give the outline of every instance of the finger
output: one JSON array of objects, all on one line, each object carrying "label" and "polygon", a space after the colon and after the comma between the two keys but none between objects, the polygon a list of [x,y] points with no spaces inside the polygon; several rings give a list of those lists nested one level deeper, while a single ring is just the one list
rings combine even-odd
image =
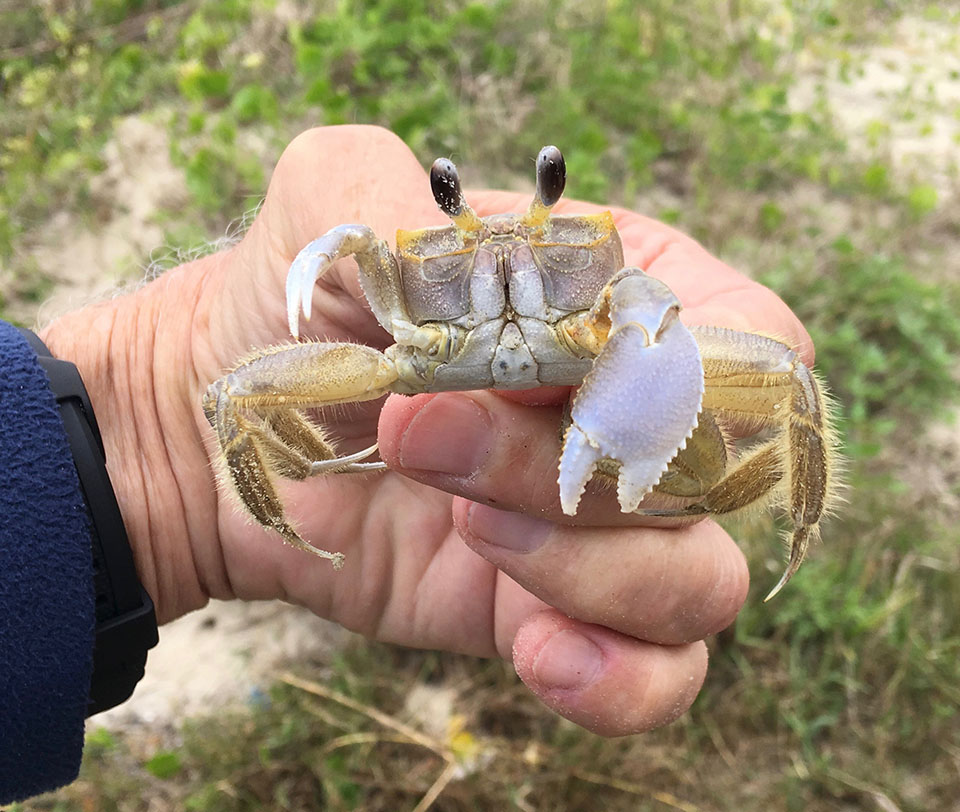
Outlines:
[{"label": "finger", "polygon": [[384,128],[365,125],[344,125],[310,129],[299,135],[288,145],[277,164],[258,223],[268,229],[290,259],[308,242],[333,227],[345,223],[361,223],[369,226],[382,238],[392,241],[397,228],[417,228],[447,222],[434,201],[426,172],[408,146],[397,136]]},{"label": "finger", "polygon": [[[745,559],[733,540],[712,520],[682,529],[646,528],[577,528],[561,526],[543,519],[457,499],[452,513],[459,536],[473,549],[542,601],[579,620],[606,626],[633,637],[656,643],[677,644],[692,642],[722,630],[732,622],[747,596],[749,577]],[[498,631],[509,629],[512,618],[497,618]]]},{"label": "finger", "polygon": [[684,646],[666,647],[635,640],[607,629],[573,620],[552,610],[532,615],[519,631],[513,646],[513,660],[517,673],[528,687],[551,709],[587,729],[604,736],[620,736],[646,731],[672,722],[689,708],[703,684],[707,666],[707,650],[702,642]]},{"label": "finger", "polygon": [[561,511],[558,481],[562,411],[561,406],[532,408],[485,391],[388,398],[381,413],[378,431],[381,457],[390,467],[411,478],[450,493],[502,508],[534,514],[565,524],[615,526],[630,526],[664,523],[620,511],[615,489],[591,481],[574,517],[568,516]]}]

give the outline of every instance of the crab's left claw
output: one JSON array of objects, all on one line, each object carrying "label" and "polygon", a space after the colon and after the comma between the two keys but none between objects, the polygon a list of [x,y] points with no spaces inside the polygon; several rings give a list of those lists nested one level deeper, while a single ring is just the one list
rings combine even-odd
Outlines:
[{"label": "crab's left claw", "polygon": [[656,485],[677,452],[683,448],[697,425],[704,388],[704,376],[697,342],[678,318],[680,303],[667,286],[633,267],[618,273],[603,290],[592,313],[598,323],[610,322],[606,342],[575,398],[561,456],[559,482],[562,512],[572,516],[599,460],[610,459],[619,463],[618,498],[623,513],[635,511],[643,497]]}]

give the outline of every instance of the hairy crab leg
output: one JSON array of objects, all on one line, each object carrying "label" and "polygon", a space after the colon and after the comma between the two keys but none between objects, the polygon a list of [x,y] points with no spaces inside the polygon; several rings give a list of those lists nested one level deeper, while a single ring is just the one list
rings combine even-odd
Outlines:
[{"label": "hairy crab leg", "polygon": [[706,384],[704,407],[722,420],[751,426],[756,429],[773,428],[775,435],[745,456],[696,503],[676,511],[643,511],[646,515],[675,516],[730,513],[777,497],[784,489],[793,526],[788,565],[781,578],[765,600],[773,598],[799,569],[811,541],[819,535],[819,520],[837,498],[835,438],[831,425],[829,403],[819,381],[786,344],[767,337],[720,328],[692,328],[703,353]]},{"label": "hairy crab leg", "polygon": [[286,518],[284,509],[272,481],[276,475],[297,480],[319,474],[336,472],[355,473],[381,469],[383,464],[360,462],[376,451],[376,445],[351,455],[337,457],[333,444],[298,410],[328,405],[376,399],[390,390],[398,375],[392,363],[380,351],[362,345],[317,342],[278,346],[246,361],[209,387],[203,400],[204,413],[217,434],[221,480],[230,485],[244,508],[262,525],[279,533],[290,545],[331,560],[337,569],[343,564],[343,554],[324,551],[306,542]]},{"label": "hairy crab leg", "polygon": [[381,463],[364,463],[360,462],[376,453],[379,447],[376,443],[362,450],[349,455],[337,456],[334,446],[327,438],[322,429],[311,422],[302,414],[287,407],[267,406],[251,410],[262,420],[261,431],[265,451],[271,456],[274,471],[283,477],[296,480],[327,473],[359,473],[371,470],[369,466],[386,467]]},{"label": "hairy crab leg", "polygon": [[605,287],[591,313],[594,331],[606,332],[599,354],[574,400],[560,460],[559,482],[561,506],[565,514],[575,515],[582,493],[600,461],[607,458],[620,463],[617,490],[621,510],[631,513],[656,484],[697,426],[704,388],[703,372],[697,343],[678,318],[680,303],[666,285],[631,267],[619,272]]}]

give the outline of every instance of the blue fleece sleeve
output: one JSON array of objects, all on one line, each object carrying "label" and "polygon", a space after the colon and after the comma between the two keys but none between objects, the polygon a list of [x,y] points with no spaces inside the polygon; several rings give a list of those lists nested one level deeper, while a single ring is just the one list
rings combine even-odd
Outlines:
[{"label": "blue fleece sleeve", "polygon": [[94,633],[94,605],[91,545],[87,511],[55,398],[33,351],[15,328],[0,321],[0,804],[38,794],[72,781],[77,775],[82,750],[84,721],[91,676]]}]

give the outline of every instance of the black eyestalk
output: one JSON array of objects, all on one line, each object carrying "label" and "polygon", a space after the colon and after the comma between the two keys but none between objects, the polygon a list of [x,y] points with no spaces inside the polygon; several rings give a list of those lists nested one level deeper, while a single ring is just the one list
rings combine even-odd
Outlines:
[{"label": "black eyestalk", "polygon": [[465,201],[462,191],[458,172],[453,162],[445,158],[439,158],[433,164],[430,173],[430,181],[433,195],[440,209],[454,221],[455,225],[463,231],[469,233],[475,233],[483,229],[483,224],[470,207]]},{"label": "black eyestalk", "polygon": [[555,146],[550,145],[542,148],[539,153],[536,164],[537,174],[537,194],[543,205],[549,208],[556,204],[563,192],[565,186],[566,174],[565,162],[561,151]]},{"label": "black eyestalk", "polygon": [[433,164],[430,173],[430,181],[433,195],[440,209],[451,218],[455,218],[462,213],[464,202],[458,171],[451,160],[444,158],[439,158]]},{"label": "black eyestalk", "polygon": [[550,211],[562,195],[565,186],[566,174],[565,163],[561,152],[556,146],[548,145],[540,150],[536,163],[537,182],[536,193],[527,211],[521,219],[521,223],[530,229],[542,230],[549,221]]}]

